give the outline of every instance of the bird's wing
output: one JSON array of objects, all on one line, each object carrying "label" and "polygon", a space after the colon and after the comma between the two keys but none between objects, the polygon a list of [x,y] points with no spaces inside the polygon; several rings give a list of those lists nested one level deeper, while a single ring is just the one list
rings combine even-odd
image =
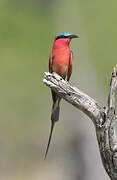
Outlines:
[{"label": "bird's wing", "polygon": [[49,58],[49,72],[52,73],[53,72],[52,69],[52,59],[53,61],[52,53]]},{"label": "bird's wing", "polygon": [[73,65],[73,61],[74,57],[73,56],[73,52],[71,50],[70,54],[69,65],[68,71],[67,78],[68,82],[70,78],[71,77]]}]

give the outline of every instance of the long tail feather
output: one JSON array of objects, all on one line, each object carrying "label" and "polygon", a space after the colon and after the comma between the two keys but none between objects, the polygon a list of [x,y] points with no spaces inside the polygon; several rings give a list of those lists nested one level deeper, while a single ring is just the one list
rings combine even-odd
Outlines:
[{"label": "long tail feather", "polygon": [[58,98],[54,104],[53,103],[51,118],[51,129],[49,138],[47,146],[45,155],[44,160],[46,159],[50,144],[52,136],[53,130],[55,123],[55,122],[59,120],[59,113],[60,109],[59,104],[60,100]]},{"label": "long tail feather", "polygon": [[46,159],[49,148],[52,136],[52,134],[55,123],[54,121],[51,121],[51,129],[49,138],[47,146],[46,151],[44,158],[44,161]]},{"label": "long tail feather", "polygon": [[59,104],[59,99],[57,99],[55,103],[53,105],[51,116],[51,121],[54,121],[55,122],[59,120],[59,113],[60,109]]}]

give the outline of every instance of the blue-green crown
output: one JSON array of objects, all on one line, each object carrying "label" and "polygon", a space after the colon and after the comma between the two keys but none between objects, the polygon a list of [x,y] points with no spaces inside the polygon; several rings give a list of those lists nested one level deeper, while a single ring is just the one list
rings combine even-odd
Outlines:
[{"label": "blue-green crown", "polygon": [[62,36],[69,37],[71,34],[68,32],[61,32],[57,34],[56,37],[57,38],[61,37]]}]

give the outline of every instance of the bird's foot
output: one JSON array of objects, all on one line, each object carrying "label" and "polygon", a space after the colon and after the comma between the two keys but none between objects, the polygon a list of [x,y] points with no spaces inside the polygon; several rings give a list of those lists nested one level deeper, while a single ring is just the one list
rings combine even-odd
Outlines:
[{"label": "bird's foot", "polygon": [[59,75],[57,73],[53,72],[52,74],[53,76],[58,82],[59,83],[63,81],[63,78]]}]

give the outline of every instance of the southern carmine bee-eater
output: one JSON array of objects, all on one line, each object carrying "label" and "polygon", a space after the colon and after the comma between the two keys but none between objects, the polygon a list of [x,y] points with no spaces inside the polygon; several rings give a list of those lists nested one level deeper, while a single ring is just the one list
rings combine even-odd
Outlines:
[{"label": "southern carmine bee-eater", "polygon": [[[49,62],[49,71],[50,73],[55,72],[61,76],[64,79],[68,81],[69,81],[70,78],[72,73],[73,63],[73,53],[70,49],[69,45],[71,41],[71,39],[75,38],[79,38],[81,36],[74,35],[67,32],[59,32],[55,37],[53,47],[50,55]],[[53,130],[55,123],[55,122],[59,120],[60,102],[61,98],[53,91],[51,91],[52,93],[53,104],[52,108],[51,117],[51,129],[50,134],[46,151],[44,159],[46,159],[46,158],[48,151],[52,135]]]}]

